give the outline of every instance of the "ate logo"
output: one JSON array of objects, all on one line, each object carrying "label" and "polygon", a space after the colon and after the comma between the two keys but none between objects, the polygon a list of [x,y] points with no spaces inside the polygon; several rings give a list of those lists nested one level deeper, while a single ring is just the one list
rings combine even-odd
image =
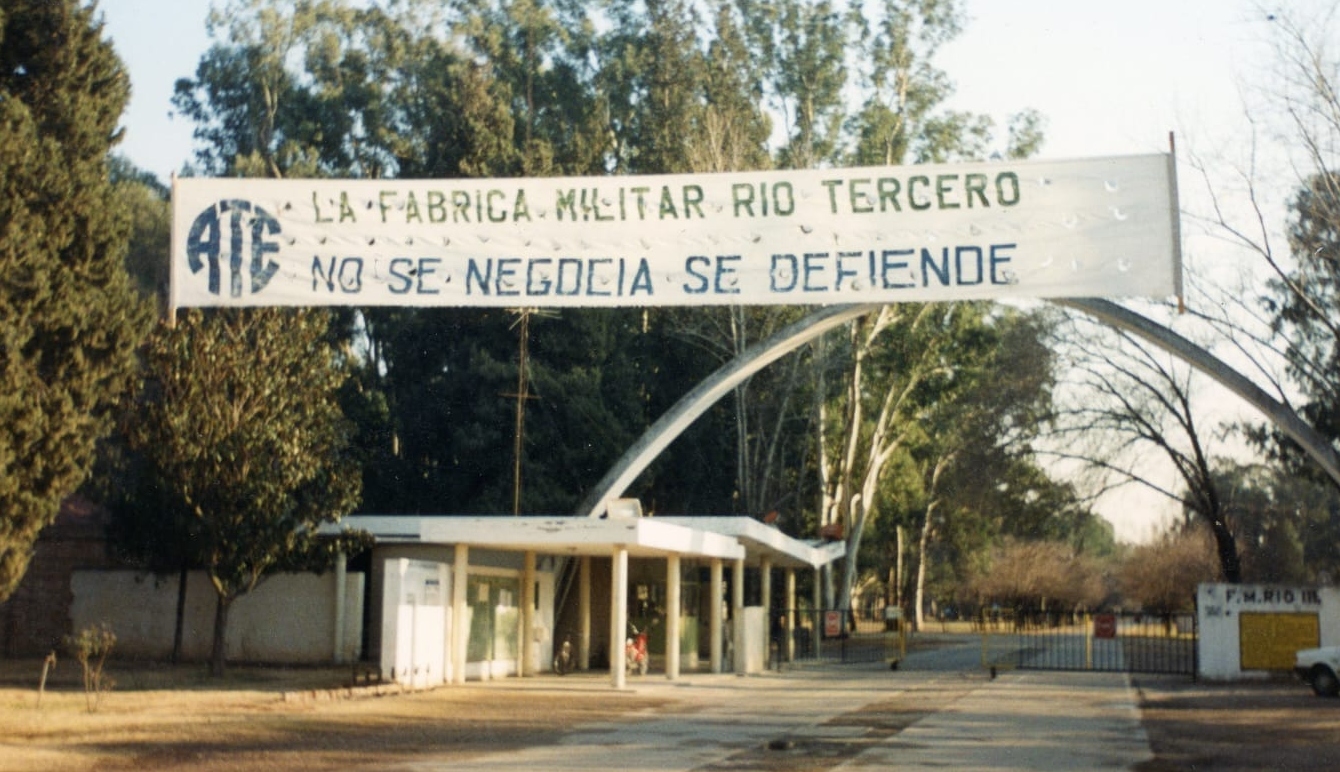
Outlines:
[{"label": "ate logo", "polygon": [[[208,292],[214,295],[222,295],[225,272],[227,277],[227,292],[229,297],[240,298],[247,292],[254,295],[262,291],[278,270],[278,264],[270,255],[279,251],[279,244],[275,239],[280,233],[280,223],[265,210],[244,200],[230,199],[221,201],[200,213],[192,224],[186,246],[187,265],[194,275],[207,268]],[[249,276],[249,289],[244,290],[245,281]]]}]

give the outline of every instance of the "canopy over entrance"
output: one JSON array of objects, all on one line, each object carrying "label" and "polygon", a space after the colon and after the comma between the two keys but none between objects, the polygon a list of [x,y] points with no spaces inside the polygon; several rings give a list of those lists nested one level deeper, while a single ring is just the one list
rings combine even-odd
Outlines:
[{"label": "canopy over entrance", "polygon": [[[677,609],[682,560],[706,561],[711,569],[713,590],[721,601],[723,566],[730,565],[733,572],[731,602],[737,673],[743,665],[744,566],[757,566],[767,588],[772,570],[819,569],[844,556],[846,546],[840,542],[810,542],[794,538],[749,517],[698,517],[466,516],[438,515],[398,516],[357,515],[344,519],[342,526],[364,530],[374,536],[379,547],[421,547],[452,555],[449,579],[444,572],[433,585],[452,588],[447,619],[468,620],[467,586],[472,552],[521,554],[521,658],[517,671],[524,675],[538,661],[537,648],[553,641],[527,632],[536,629],[535,613],[546,615],[532,589],[538,586],[536,568],[539,557],[578,558],[611,558],[608,647],[611,677],[616,688],[624,686],[629,557],[665,561],[667,607]],[[459,625],[443,633],[450,638],[443,643],[453,681],[464,681],[466,671],[467,630]],[[716,603],[710,624],[709,635],[713,671],[721,669],[725,622],[720,617],[721,602]],[[677,678],[679,673],[678,649],[670,646],[665,663],[667,678]],[[589,581],[580,600],[586,639],[590,639]],[[666,614],[667,641],[678,641],[679,614]],[[390,607],[383,609],[383,631],[396,624]],[[769,592],[762,592],[766,606]]]},{"label": "canopy over entrance", "polygon": [[582,516],[464,516],[442,515],[400,516],[356,515],[344,519],[341,525],[369,532],[382,544],[411,544],[464,545],[468,547],[561,556],[609,556],[614,549],[625,549],[631,557],[663,557],[674,554],[682,557],[746,561],[752,565],[765,559],[780,568],[820,568],[842,557],[845,546],[839,542],[817,543],[794,538],[749,517],[694,516],[641,518],[594,518]]}]

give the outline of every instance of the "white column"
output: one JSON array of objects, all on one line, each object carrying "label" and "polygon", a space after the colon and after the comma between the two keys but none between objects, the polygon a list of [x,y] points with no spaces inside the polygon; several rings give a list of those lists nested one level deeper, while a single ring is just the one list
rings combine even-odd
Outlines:
[{"label": "white column", "polygon": [[713,557],[711,564],[709,598],[710,603],[709,618],[710,658],[710,671],[716,675],[722,672],[723,630],[722,608],[723,596],[723,565],[721,559]]},{"label": "white column", "polygon": [[592,596],[592,560],[590,556],[582,556],[579,562],[579,594],[578,601],[579,607],[577,653],[577,668],[583,671],[588,670],[591,652]]},{"label": "white column", "polygon": [[333,661],[337,664],[345,664],[345,651],[346,601],[347,569],[345,553],[341,550],[337,552],[334,566],[335,596],[334,633],[333,640],[334,654]]},{"label": "white column", "polygon": [[785,651],[785,661],[790,662],[794,661],[795,655],[795,644],[794,633],[796,626],[796,610],[797,606],[796,589],[796,574],[794,568],[788,568],[786,572],[786,613],[785,632],[786,636]]},{"label": "white column", "polygon": [[452,594],[452,639],[450,643],[453,683],[464,684],[466,679],[466,658],[469,635],[467,592],[469,548],[464,544],[456,544],[453,567]]},{"label": "white column", "polygon": [[822,628],[823,622],[821,610],[822,606],[822,591],[823,569],[816,567],[812,595],[813,614],[811,636],[812,650],[815,658],[819,658],[822,638]]},{"label": "white column", "polygon": [[678,678],[680,673],[680,653],[681,619],[680,613],[681,599],[681,558],[677,553],[667,556],[666,632],[666,651],[665,666],[667,679],[674,680]]},{"label": "white column", "polygon": [[534,632],[535,624],[535,591],[537,555],[535,551],[525,551],[523,561],[522,584],[520,598],[522,606],[520,616],[520,631],[521,639],[519,648],[521,659],[517,669],[519,677],[535,675],[535,658],[536,644]]},{"label": "white column", "polygon": [[[772,563],[770,558],[764,557],[761,561],[760,569],[761,577],[761,603],[765,625],[763,633],[765,637],[765,662],[768,662],[766,658],[771,656],[773,622],[771,604],[772,582]],[[777,655],[780,657],[780,647]]]},{"label": "white column", "polygon": [[735,560],[733,564],[732,585],[732,619],[733,651],[732,656],[734,673],[741,675],[746,673],[746,658],[744,652],[745,625],[744,620],[744,588],[745,566],[743,558]]},{"label": "white column", "polygon": [[611,677],[613,686],[617,689],[625,688],[626,681],[626,653],[624,645],[627,628],[628,553],[626,548],[616,547],[613,553],[611,580],[611,600],[609,641]]},{"label": "white column", "polygon": [[[399,623],[399,607],[401,603],[403,579],[408,563],[407,558],[393,558],[383,561],[381,638],[380,647],[380,677],[389,681],[398,681],[400,677],[399,641],[402,634]],[[450,648],[449,641],[446,648]]]},{"label": "white column", "polygon": [[452,673],[452,642],[451,609],[452,599],[450,595],[453,586],[451,566],[444,563],[437,563],[437,577],[441,594],[438,601],[442,615],[439,634],[440,648],[436,653],[434,665],[441,673],[438,683],[445,685],[451,683]]}]

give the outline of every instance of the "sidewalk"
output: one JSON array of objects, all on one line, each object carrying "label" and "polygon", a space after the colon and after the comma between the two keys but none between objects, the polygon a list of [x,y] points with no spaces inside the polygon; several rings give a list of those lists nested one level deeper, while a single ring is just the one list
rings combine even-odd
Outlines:
[{"label": "sidewalk", "polygon": [[[876,769],[1059,770],[1128,769],[1152,757],[1128,678],[1122,674],[1011,672],[992,680],[984,674],[902,671],[851,665],[744,677],[729,675],[690,675],[675,683],[653,676],[630,680],[630,693],[667,699],[667,707],[634,715],[630,721],[574,726],[558,744],[489,756],[449,768],[482,772],[517,769],[685,772],[689,770],[794,769],[872,770]],[[591,689],[606,682],[579,676],[566,679],[517,679],[497,683],[500,689]],[[426,760],[396,769],[424,771],[448,768]]]},{"label": "sidewalk", "polygon": [[1017,671],[1006,674],[974,691],[945,710],[912,725],[894,737],[838,768],[843,770],[896,769],[902,770],[953,769],[962,772],[982,770],[1068,770],[1129,769],[1153,757],[1128,676],[1120,673],[1092,673]]}]

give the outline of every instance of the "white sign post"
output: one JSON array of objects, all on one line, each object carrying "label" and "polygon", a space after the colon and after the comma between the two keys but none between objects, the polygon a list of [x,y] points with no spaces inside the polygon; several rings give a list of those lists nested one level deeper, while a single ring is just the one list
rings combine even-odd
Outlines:
[{"label": "white sign post", "polygon": [[418,180],[299,180],[180,178],[174,182],[171,306],[515,306],[586,307],[751,304],[820,304],[1048,297],[1168,297],[1179,293],[1180,264],[1177,201],[1172,157],[1160,154],[1049,162],[1016,162],[712,174],[573,178]]}]

